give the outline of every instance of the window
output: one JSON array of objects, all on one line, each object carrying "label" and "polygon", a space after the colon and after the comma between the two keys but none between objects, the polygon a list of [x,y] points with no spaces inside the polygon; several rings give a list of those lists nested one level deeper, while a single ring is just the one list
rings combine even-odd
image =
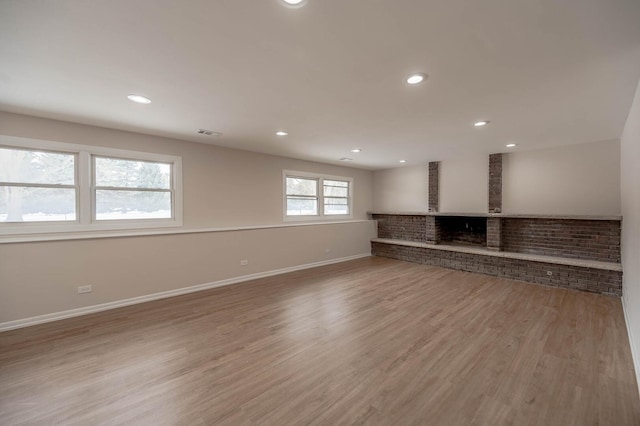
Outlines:
[{"label": "window", "polygon": [[94,178],[95,220],[120,220],[127,219],[172,218],[171,164],[94,156]]},{"label": "window", "polygon": [[324,215],[347,215],[350,213],[349,196],[350,181],[328,180],[323,180],[324,210]]},{"label": "window", "polygon": [[318,214],[318,179],[307,178],[291,176],[286,176],[286,197],[287,203],[286,210],[288,216],[314,216]]},{"label": "window", "polygon": [[0,234],[64,232],[180,226],[182,222],[181,167],[180,157],[79,145],[0,136]]},{"label": "window", "polygon": [[76,221],[78,192],[76,173],[76,155],[67,153],[42,151],[0,147],[0,221],[9,222]]},{"label": "window", "polygon": [[351,217],[352,185],[352,179],[344,177],[324,176],[302,172],[284,171],[284,213],[285,220],[325,219],[332,217]]}]

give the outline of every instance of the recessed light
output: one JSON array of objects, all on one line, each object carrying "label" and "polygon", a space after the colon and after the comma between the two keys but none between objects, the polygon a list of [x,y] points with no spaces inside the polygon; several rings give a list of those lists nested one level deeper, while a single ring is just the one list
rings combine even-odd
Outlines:
[{"label": "recessed light", "polygon": [[518,145],[514,143],[510,143],[506,145],[506,147],[511,148],[516,146]]},{"label": "recessed light", "polygon": [[353,161],[353,159],[347,157],[344,157],[340,158],[340,161]]},{"label": "recessed light", "polygon": [[406,160],[399,160],[400,163],[405,163],[408,161]]},{"label": "recessed light", "polygon": [[276,134],[278,136],[287,136],[288,134],[287,132],[283,131],[277,131]]},{"label": "recessed light", "polygon": [[491,122],[487,121],[478,121],[474,123],[475,128],[476,127],[481,127],[485,126]]},{"label": "recessed light", "polygon": [[305,2],[305,0],[283,0],[284,2],[285,3],[292,6],[298,6]]},{"label": "recessed light", "polygon": [[358,153],[362,152],[362,149],[356,148],[355,149],[351,149],[351,152],[354,153]]},{"label": "recessed light", "polygon": [[151,100],[149,98],[139,95],[133,94],[131,94],[127,96],[128,99],[134,102],[143,104],[147,104],[151,103]]},{"label": "recessed light", "polygon": [[411,74],[407,79],[407,83],[413,85],[418,84],[424,81],[426,77],[426,74],[422,73]]}]

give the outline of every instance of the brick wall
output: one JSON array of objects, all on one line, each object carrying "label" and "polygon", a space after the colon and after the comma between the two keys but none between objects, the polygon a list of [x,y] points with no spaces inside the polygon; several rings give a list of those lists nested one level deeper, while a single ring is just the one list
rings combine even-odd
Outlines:
[{"label": "brick wall", "polygon": [[620,221],[614,220],[583,220],[561,219],[521,218],[502,218],[502,247],[504,251],[554,256],[611,262],[620,262]]},{"label": "brick wall", "polygon": [[426,233],[427,223],[425,215],[395,215],[373,214],[372,218],[377,221],[379,238],[407,240],[407,241],[426,242]]},{"label": "brick wall", "polygon": [[491,154],[489,157],[489,199],[488,206],[489,212],[496,213],[500,213],[502,210],[502,154]]},{"label": "brick wall", "polygon": [[376,256],[385,257],[423,264],[496,276],[529,282],[602,294],[620,296],[622,292],[622,272],[523,260],[498,257],[487,255],[448,251],[418,247],[411,247],[372,242],[372,254]]},{"label": "brick wall", "polygon": [[429,162],[428,168],[428,212],[438,212],[439,210],[439,162]]}]

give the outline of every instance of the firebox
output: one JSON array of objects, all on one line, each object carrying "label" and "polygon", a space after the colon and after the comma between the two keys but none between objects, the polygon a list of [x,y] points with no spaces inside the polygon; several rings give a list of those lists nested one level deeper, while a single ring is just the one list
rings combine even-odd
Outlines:
[{"label": "firebox", "polygon": [[446,244],[454,244],[478,246],[486,247],[487,235],[487,221],[486,217],[453,216],[438,216],[436,219],[436,225],[439,230],[440,242]]}]

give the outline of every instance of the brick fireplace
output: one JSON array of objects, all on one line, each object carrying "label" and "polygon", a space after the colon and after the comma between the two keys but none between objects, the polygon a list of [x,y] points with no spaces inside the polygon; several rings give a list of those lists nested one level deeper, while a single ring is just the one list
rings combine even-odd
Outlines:
[{"label": "brick fireplace", "polygon": [[439,213],[409,214],[372,214],[378,225],[378,238],[372,240],[372,255],[443,267],[500,276],[535,283],[612,295],[620,295],[622,291],[622,268],[620,262],[620,231],[621,219],[617,217],[596,217],[489,214],[475,214],[471,215]]},{"label": "brick fireplace", "polygon": [[439,213],[439,162],[429,162],[428,167],[428,213],[373,213],[371,217],[377,221],[379,236],[371,241],[373,255],[419,263],[493,275],[535,283],[618,296],[622,294],[621,237],[621,217],[538,215],[511,215],[502,213],[502,188],[503,154],[491,154],[488,163],[488,214]]}]

